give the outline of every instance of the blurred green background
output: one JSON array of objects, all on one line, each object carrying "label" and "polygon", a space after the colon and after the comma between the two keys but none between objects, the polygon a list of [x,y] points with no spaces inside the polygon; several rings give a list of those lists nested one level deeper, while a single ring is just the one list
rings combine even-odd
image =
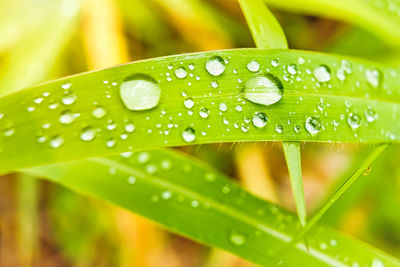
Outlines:
[{"label": "blurred green background", "polygon": [[[103,68],[140,59],[190,52],[255,46],[236,0],[0,0],[0,94],[6,94],[40,82],[76,73]],[[82,196],[56,185],[18,174],[0,177],[0,266],[205,266],[210,267],[225,266],[234,267],[251,265],[227,253],[200,245],[181,237],[166,232],[153,223],[114,206]],[[370,243],[400,258],[400,174],[397,161],[400,149],[393,146],[367,170],[357,183],[328,213],[323,222]],[[253,144],[220,144],[180,148],[229,174],[250,191],[294,211],[294,204],[284,157],[279,143],[257,143]],[[395,65],[399,62],[397,52],[373,36],[353,26],[332,20],[289,13],[273,9],[287,36],[290,48],[320,51],[357,56]],[[308,144],[302,146],[305,193],[309,212],[314,212],[344,180],[366,155],[371,147],[355,145]]]}]

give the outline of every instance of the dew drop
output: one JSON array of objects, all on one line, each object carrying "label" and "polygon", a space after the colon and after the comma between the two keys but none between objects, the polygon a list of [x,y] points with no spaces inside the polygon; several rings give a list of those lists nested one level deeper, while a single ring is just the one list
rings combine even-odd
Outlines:
[{"label": "dew drop", "polygon": [[279,124],[280,125],[276,125],[275,130],[277,133],[281,134],[283,131],[283,126]]},{"label": "dew drop", "polygon": [[6,128],[3,133],[4,136],[7,137],[12,137],[10,136],[14,135],[15,131],[15,128],[11,126],[11,127]]},{"label": "dew drop", "polygon": [[315,117],[309,117],[306,119],[305,126],[306,130],[312,135],[315,135],[319,133],[322,128],[322,124],[321,120]]},{"label": "dew drop", "polygon": [[106,147],[111,148],[115,146],[116,144],[116,143],[115,139],[111,138],[109,139],[108,139],[106,143]]},{"label": "dew drop", "polygon": [[142,152],[139,154],[137,159],[140,164],[144,164],[148,162],[150,159],[150,154],[147,152]]},{"label": "dew drop", "polygon": [[283,93],[283,86],[281,82],[277,77],[273,75],[268,73],[268,74],[257,75],[247,80],[244,86],[243,94],[244,98],[251,102],[258,104],[265,105],[267,106],[275,103],[281,100]]},{"label": "dew drop", "polygon": [[190,142],[194,142],[196,140],[196,136],[195,131],[193,128],[189,127],[187,127],[182,133],[182,137],[184,141],[190,143]]},{"label": "dew drop", "polygon": [[321,83],[327,82],[331,80],[331,71],[328,66],[324,65],[320,65],[319,67],[315,68],[313,73],[315,78],[318,80],[316,81],[323,82]]},{"label": "dew drop", "polygon": [[93,117],[97,119],[100,119],[106,116],[107,112],[106,111],[103,107],[99,106],[98,106],[94,108],[92,112]]},{"label": "dew drop", "polygon": [[206,64],[206,69],[208,72],[210,74],[214,76],[220,76],[225,70],[225,61],[219,56],[214,56],[209,59]]},{"label": "dew drop", "polygon": [[236,232],[232,232],[229,237],[229,241],[235,246],[242,246],[244,245],[246,241],[246,237],[243,235]]},{"label": "dew drop", "polygon": [[131,133],[135,131],[135,126],[133,124],[129,123],[125,125],[125,131],[129,133]]},{"label": "dew drop", "polygon": [[366,70],[365,72],[365,76],[368,83],[369,84],[374,88],[378,88],[380,84],[382,79],[382,75],[379,70],[375,69],[371,69],[373,70]]},{"label": "dew drop", "polygon": [[66,94],[65,94],[62,99],[62,103],[65,105],[69,105],[73,104],[76,100],[77,98],[75,94],[71,92]]},{"label": "dew drop", "polygon": [[288,70],[289,74],[293,75],[297,74],[297,66],[295,64],[290,64],[287,68],[287,72]]},{"label": "dew drop", "polygon": [[261,129],[262,128],[263,128],[267,125],[268,121],[268,116],[263,112],[256,112],[253,116],[252,121],[254,126]]},{"label": "dew drop", "polygon": [[96,135],[96,130],[90,126],[87,127],[83,129],[81,134],[80,136],[81,140],[86,141],[90,141],[94,139]]},{"label": "dew drop", "polygon": [[175,76],[180,79],[183,79],[187,77],[187,72],[185,68],[183,67],[178,67],[175,71]]},{"label": "dew drop", "polygon": [[247,69],[251,72],[255,72],[259,71],[260,67],[260,65],[257,61],[253,60],[251,61],[247,64]]},{"label": "dew drop", "polygon": [[347,122],[350,127],[354,130],[360,127],[361,123],[361,116],[359,114],[355,113],[349,113],[347,117]]},{"label": "dew drop", "polygon": [[203,118],[208,118],[209,114],[209,110],[207,108],[203,107],[202,107],[199,112],[200,117]]},{"label": "dew drop", "polygon": [[120,86],[120,96],[125,106],[130,110],[138,111],[139,110],[147,110],[151,109],[155,107],[159,104],[161,95],[161,89],[153,78],[145,74],[135,74],[125,79]]},{"label": "dew drop", "polygon": [[273,59],[271,60],[271,64],[274,68],[275,67],[279,66],[279,59]]},{"label": "dew drop", "polygon": [[62,136],[58,135],[56,136],[55,136],[51,139],[49,144],[51,145],[49,146],[55,149],[60,147],[64,144],[64,140]]},{"label": "dew drop", "polygon": [[385,267],[385,265],[380,259],[376,258],[374,258],[372,262],[372,263],[371,267]]},{"label": "dew drop", "polygon": [[219,106],[219,110],[223,112],[227,111],[227,107],[226,103],[220,103]]},{"label": "dew drop", "polygon": [[132,176],[131,175],[128,179],[128,183],[131,184],[135,184],[136,180],[136,178]]},{"label": "dew drop", "polygon": [[65,82],[65,83],[61,85],[61,88],[65,90],[67,90],[71,88],[72,84],[69,82]]},{"label": "dew drop", "polygon": [[377,115],[374,109],[370,108],[369,108],[365,110],[364,114],[367,122],[374,122],[376,120],[377,116]]},{"label": "dew drop", "polygon": [[184,106],[188,109],[194,108],[193,107],[195,104],[192,98],[188,98],[184,100]]},{"label": "dew drop", "polygon": [[67,111],[62,112],[61,117],[60,115],[59,121],[61,124],[65,124],[66,125],[70,124],[75,121],[75,120],[78,116],[78,115],[71,112],[72,111],[67,110]]}]

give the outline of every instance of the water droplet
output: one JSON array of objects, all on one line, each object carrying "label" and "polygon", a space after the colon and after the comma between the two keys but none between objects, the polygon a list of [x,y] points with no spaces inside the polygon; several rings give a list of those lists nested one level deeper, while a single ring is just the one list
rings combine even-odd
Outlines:
[{"label": "water droplet", "polygon": [[61,117],[60,115],[59,121],[62,125],[63,124],[67,125],[72,123],[79,115],[75,114],[68,110],[63,112],[62,111]]},{"label": "water droplet", "polygon": [[293,75],[297,74],[297,66],[295,64],[290,64],[287,68],[287,72],[288,70],[289,74]]},{"label": "water droplet", "polygon": [[210,74],[214,76],[218,76],[222,74],[225,70],[225,61],[219,56],[214,56],[209,59],[206,64],[206,69],[208,72]]},{"label": "water droplet", "polygon": [[61,85],[62,89],[67,90],[71,88],[72,84],[69,82],[65,82],[65,83]]},{"label": "water droplet", "polygon": [[170,160],[166,159],[165,159],[161,161],[161,168],[164,170],[170,170],[172,166],[172,162]]},{"label": "water droplet", "polygon": [[50,147],[55,148],[55,149],[60,147],[64,144],[64,140],[62,136],[58,135],[51,138],[49,145],[50,143]]},{"label": "water droplet", "polygon": [[192,98],[188,98],[184,100],[184,106],[188,109],[194,108],[193,107],[195,104]]},{"label": "water droplet", "polygon": [[178,67],[175,71],[175,76],[180,79],[183,79],[187,77],[187,72],[185,68],[183,67]]},{"label": "water droplet", "polygon": [[129,133],[131,133],[135,131],[135,126],[133,124],[129,123],[125,125],[125,131]]},{"label": "water droplet", "polygon": [[93,117],[97,119],[100,119],[106,116],[107,112],[106,111],[103,107],[99,106],[98,106],[94,108],[92,112]]},{"label": "water droplet", "polygon": [[385,265],[380,259],[376,258],[374,258],[372,262],[372,263],[371,267],[385,267]]},{"label": "water droplet", "polygon": [[219,106],[219,110],[223,112],[227,111],[227,107],[226,103],[220,103]]},{"label": "water droplet", "polygon": [[120,95],[123,102],[126,107],[130,110],[147,110],[151,109],[155,107],[159,104],[161,96],[161,89],[153,78],[145,74],[134,74],[124,80],[120,87]]},{"label": "water droplet", "polygon": [[278,78],[271,74],[265,74],[261,75],[257,75],[249,79],[245,84],[243,93],[245,98],[251,102],[258,104],[265,105],[269,105],[273,104],[277,102],[282,98],[283,94],[283,86],[281,82]]},{"label": "water droplet", "polygon": [[263,128],[267,125],[268,121],[268,116],[263,112],[256,112],[253,116],[252,121],[254,126],[261,129],[262,128]]},{"label": "water droplet", "polygon": [[236,232],[232,232],[229,237],[229,241],[235,246],[240,246],[244,245],[246,241],[246,237],[243,235]]},{"label": "water droplet", "polygon": [[144,164],[148,162],[150,159],[150,154],[147,152],[142,152],[138,155],[137,159],[140,164]]},{"label": "water droplet", "polygon": [[367,122],[374,122],[376,120],[377,116],[377,115],[374,109],[370,108],[369,108],[365,110],[364,114]]},{"label": "water droplet", "polygon": [[211,182],[215,181],[216,177],[217,176],[213,173],[206,173],[205,175],[205,179],[207,182]]},{"label": "water droplet", "polygon": [[136,180],[136,178],[132,176],[131,175],[128,179],[128,183],[131,184],[135,184]]},{"label": "water droplet", "polygon": [[271,64],[274,68],[275,67],[279,66],[279,59],[273,59],[271,60]]},{"label": "water droplet", "polygon": [[259,71],[260,67],[260,65],[257,61],[253,60],[251,61],[247,64],[247,69],[251,72],[255,72]]},{"label": "water droplet", "polygon": [[115,146],[116,144],[116,143],[115,139],[111,138],[107,140],[106,145],[108,148],[111,148]]},{"label": "water droplet", "polygon": [[207,108],[203,107],[202,107],[199,112],[200,117],[203,118],[208,118],[209,114],[209,110]]},{"label": "water droplet", "polygon": [[365,72],[365,76],[368,83],[374,88],[378,88],[380,84],[382,79],[382,75],[379,70],[375,69],[371,69],[373,70],[366,70]]},{"label": "water droplet", "polygon": [[189,127],[187,127],[182,133],[182,137],[184,141],[190,143],[190,142],[194,142],[196,140],[196,136],[195,131],[193,128]]},{"label": "water droplet", "polygon": [[331,71],[329,67],[325,65],[320,65],[319,67],[315,68],[313,73],[315,78],[318,80],[316,81],[323,82],[321,83],[327,82],[331,80]]},{"label": "water droplet", "polygon": [[360,127],[361,123],[361,119],[362,120],[360,115],[356,113],[349,113],[347,117],[347,122],[350,127],[354,130]]},{"label": "water droplet", "polygon": [[275,130],[277,133],[281,134],[283,131],[283,126],[279,124],[280,125],[276,125]]},{"label": "water droplet", "polygon": [[4,135],[6,137],[11,137],[15,132],[15,128],[12,126],[8,127],[4,130],[3,136]]},{"label": "water droplet", "polygon": [[165,200],[171,199],[172,195],[172,192],[170,191],[164,191],[163,193],[162,191],[161,198]]},{"label": "water droplet", "polygon": [[212,88],[218,88],[219,86],[218,82],[216,81],[212,81],[211,84]]},{"label": "water droplet", "polygon": [[66,94],[65,94],[62,99],[62,103],[65,105],[69,105],[73,104],[76,100],[77,98],[75,94],[71,92],[70,92]]},{"label": "water droplet", "polygon": [[87,127],[82,130],[81,137],[80,135],[81,140],[86,141],[90,141],[94,139],[96,135],[96,130],[90,126]]},{"label": "water droplet", "polygon": [[306,130],[312,135],[315,135],[319,133],[322,128],[322,124],[321,120],[315,117],[309,117],[306,119],[305,126]]}]

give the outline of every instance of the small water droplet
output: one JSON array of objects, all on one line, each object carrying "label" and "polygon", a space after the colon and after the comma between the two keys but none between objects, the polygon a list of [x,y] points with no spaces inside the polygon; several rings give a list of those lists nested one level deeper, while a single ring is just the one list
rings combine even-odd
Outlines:
[{"label": "small water droplet", "polygon": [[196,139],[196,134],[194,129],[190,127],[187,127],[182,133],[182,137],[184,141],[190,143],[190,142],[194,142]]},{"label": "small water droplet", "polygon": [[275,131],[280,134],[283,132],[283,126],[279,124],[277,126],[276,124]]},{"label": "small water droplet", "polygon": [[78,116],[78,115],[73,113],[69,110],[62,112],[61,117],[60,115],[59,121],[61,124],[65,124],[66,125],[70,124],[75,121],[75,120]]},{"label": "small water droplet", "polygon": [[207,61],[206,65],[206,69],[208,72],[210,74],[214,76],[220,76],[225,70],[225,61],[219,56],[213,56]]},{"label": "small water droplet", "polygon": [[194,108],[193,107],[195,104],[192,98],[188,98],[184,100],[184,106],[188,109]]},{"label": "small water droplet", "polygon": [[129,123],[125,125],[125,131],[129,133],[131,133],[135,131],[135,126],[133,124]]},{"label": "small water droplet", "polygon": [[100,119],[106,116],[107,112],[106,111],[103,107],[99,106],[98,106],[94,108],[92,112],[93,117],[97,119]]},{"label": "small water droplet", "polygon": [[258,75],[254,76],[247,81],[244,86],[243,94],[244,98],[254,103],[264,105],[271,105],[281,100],[283,93],[283,86],[281,82],[277,77],[273,75],[268,73],[269,74]]},{"label": "small water droplet", "polygon": [[128,183],[131,184],[135,184],[136,180],[136,178],[132,176],[128,177]]},{"label": "small water droplet", "polygon": [[227,111],[227,107],[226,103],[220,103],[219,106],[219,110],[223,112]]},{"label": "small water droplet", "polygon": [[8,127],[4,130],[3,135],[6,137],[12,137],[10,136],[14,135],[15,131],[15,128],[12,126],[11,126],[9,127]]},{"label": "small water droplet", "polygon": [[313,73],[315,78],[318,80],[316,81],[323,82],[321,83],[327,82],[331,80],[331,71],[329,67],[325,65],[320,65],[319,67],[315,68]]},{"label": "small water droplet", "polygon": [[199,112],[200,117],[203,118],[208,118],[209,114],[209,110],[207,108],[203,107],[202,107]]},{"label": "small water droplet", "polygon": [[241,234],[236,232],[232,232],[229,237],[229,241],[235,246],[242,246],[244,245],[246,241],[246,237],[245,236]]},{"label": "small water droplet", "polygon": [[69,105],[73,104],[76,100],[77,98],[75,94],[71,92],[70,92],[66,94],[65,94],[62,99],[62,103],[65,105]]},{"label": "small water droplet", "polygon": [[372,262],[372,263],[371,267],[385,267],[385,265],[380,259],[376,258],[374,258]]},{"label": "small water droplet", "polygon": [[254,126],[261,129],[262,128],[263,128],[267,125],[268,121],[268,116],[263,112],[256,112],[253,116],[252,121]]},{"label": "small water droplet", "polygon": [[175,71],[175,76],[180,79],[183,79],[187,77],[187,72],[185,68],[183,67],[178,67]]},{"label": "small water droplet", "polygon": [[61,85],[62,89],[67,90],[69,90],[71,88],[72,84],[71,83],[67,81],[68,82],[66,82]]},{"label": "small water droplet", "polygon": [[64,144],[64,140],[62,136],[59,135],[52,137],[49,144],[51,145],[49,146],[55,149],[60,147]]},{"label": "small water droplet", "polygon": [[96,135],[96,130],[90,126],[87,127],[83,129],[81,134],[80,136],[81,140],[86,141],[90,141],[94,139]]},{"label": "small water droplet", "polygon": [[362,120],[360,115],[356,113],[349,113],[347,117],[347,122],[350,127],[354,130],[360,127],[361,125],[361,120]]},{"label": "small water droplet", "polygon": [[170,170],[172,166],[172,162],[171,161],[167,159],[163,159],[161,162],[161,168],[164,170]]},{"label": "small water droplet", "polygon": [[271,61],[271,65],[274,67],[278,67],[279,65],[279,59],[272,59]]},{"label": "small water droplet", "polygon": [[111,148],[115,146],[116,144],[116,143],[115,139],[111,138],[107,140],[106,145],[108,148]]},{"label": "small water droplet", "polygon": [[368,83],[374,88],[378,88],[382,80],[382,75],[378,69],[374,69],[370,70],[366,70],[365,72],[365,76]]},{"label": "small water droplet", "polygon": [[161,198],[165,200],[171,199],[172,195],[172,192],[168,190],[163,192],[162,191]]},{"label": "small water droplet", "polygon": [[151,109],[155,107],[159,104],[161,96],[161,89],[153,78],[145,74],[135,74],[125,79],[123,83],[121,83],[120,88],[120,96],[125,106],[130,110],[138,111],[141,110],[147,110]]},{"label": "small water droplet", "polygon": [[306,119],[305,126],[306,130],[312,135],[315,135],[319,133],[322,128],[322,124],[321,120],[315,117],[309,117]]},{"label": "small water droplet", "polygon": [[376,120],[377,116],[377,115],[374,109],[370,108],[369,108],[365,110],[364,114],[367,121],[368,122],[374,122]]},{"label": "small water droplet", "polygon": [[247,64],[247,69],[251,72],[255,72],[259,71],[260,67],[260,65],[257,61],[253,60],[251,61]]},{"label": "small water droplet", "polygon": [[287,68],[287,72],[288,70],[289,74],[293,75],[297,74],[297,66],[295,64],[290,64]]}]

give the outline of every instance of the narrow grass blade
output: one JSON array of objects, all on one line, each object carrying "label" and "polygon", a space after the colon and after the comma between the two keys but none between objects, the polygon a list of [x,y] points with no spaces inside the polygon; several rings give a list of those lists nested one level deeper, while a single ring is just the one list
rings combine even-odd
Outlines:
[{"label": "narrow grass blade", "polygon": [[302,13],[317,16],[327,17],[339,20],[356,25],[378,36],[388,44],[394,46],[400,46],[400,33],[398,30],[400,23],[400,18],[396,12],[391,12],[388,6],[395,6],[399,4],[394,0],[384,1],[386,0],[369,1],[347,0],[306,0],[301,2],[301,4],[296,0],[288,0],[284,1],[278,0],[264,0],[267,4],[275,8],[293,12]]},{"label": "narrow grass blade", "polygon": [[[291,241],[300,228],[294,215],[274,205],[252,196],[221,174],[201,163],[191,159],[186,155],[164,150],[151,150],[125,154],[111,158],[97,159],[51,165],[25,171],[31,174],[42,176],[79,192],[99,198],[125,208],[157,222],[173,232],[189,237],[202,243],[221,248],[255,263],[270,266],[276,265],[287,266],[301,265],[310,266],[345,266],[349,263],[357,262],[360,266],[369,265],[374,261],[378,261],[386,266],[400,266],[398,261],[369,246],[339,234],[327,228],[320,227],[314,228],[307,235],[309,250],[301,243],[297,244],[291,252],[281,259],[276,259],[271,257],[277,249]],[[322,247],[321,243],[331,244],[326,247]]]},{"label": "narrow grass blade", "polygon": [[337,191],[333,195],[318,211],[310,220],[306,226],[306,227],[302,229],[300,233],[296,239],[297,240],[302,237],[314,227],[320,220],[323,216],[329,209],[330,207],[334,205],[337,200],[356,182],[369,167],[372,163],[389,145],[383,144],[379,146],[364,160],[359,167]]},{"label": "narrow grass blade", "polygon": [[291,180],[292,188],[296,205],[298,215],[300,222],[303,227],[306,225],[306,219],[307,215],[306,210],[306,204],[304,195],[302,175],[301,168],[301,161],[300,146],[299,142],[283,142],[283,149],[289,172],[289,175]]},{"label": "narrow grass blade", "polygon": [[288,48],[287,41],[284,33],[278,22],[272,13],[268,9],[265,5],[264,0],[239,0],[240,5],[246,19],[254,40],[258,48],[276,48],[283,49]]},{"label": "narrow grass blade", "polygon": [[[0,128],[3,132],[0,136],[0,173],[20,168],[98,156],[104,156],[147,147],[176,146],[217,142],[272,140],[289,141],[367,142],[371,143],[396,142],[400,141],[400,128],[395,121],[400,115],[400,91],[396,90],[400,85],[400,73],[395,69],[359,60],[308,52],[285,50],[240,49],[232,50],[181,55],[141,61],[108,69],[65,78],[40,85],[2,97],[0,103]],[[132,77],[138,83],[143,77],[162,92],[159,101],[152,109],[136,111],[128,109],[121,97],[121,86]],[[276,88],[283,88],[282,98],[276,103],[265,106],[246,99],[245,92],[252,92],[254,77],[271,79]],[[257,74],[253,73],[249,63],[264,72]],[[146,98],[135,105],[148,104]],[[220,76],[211,75],[217,70]]]}]

